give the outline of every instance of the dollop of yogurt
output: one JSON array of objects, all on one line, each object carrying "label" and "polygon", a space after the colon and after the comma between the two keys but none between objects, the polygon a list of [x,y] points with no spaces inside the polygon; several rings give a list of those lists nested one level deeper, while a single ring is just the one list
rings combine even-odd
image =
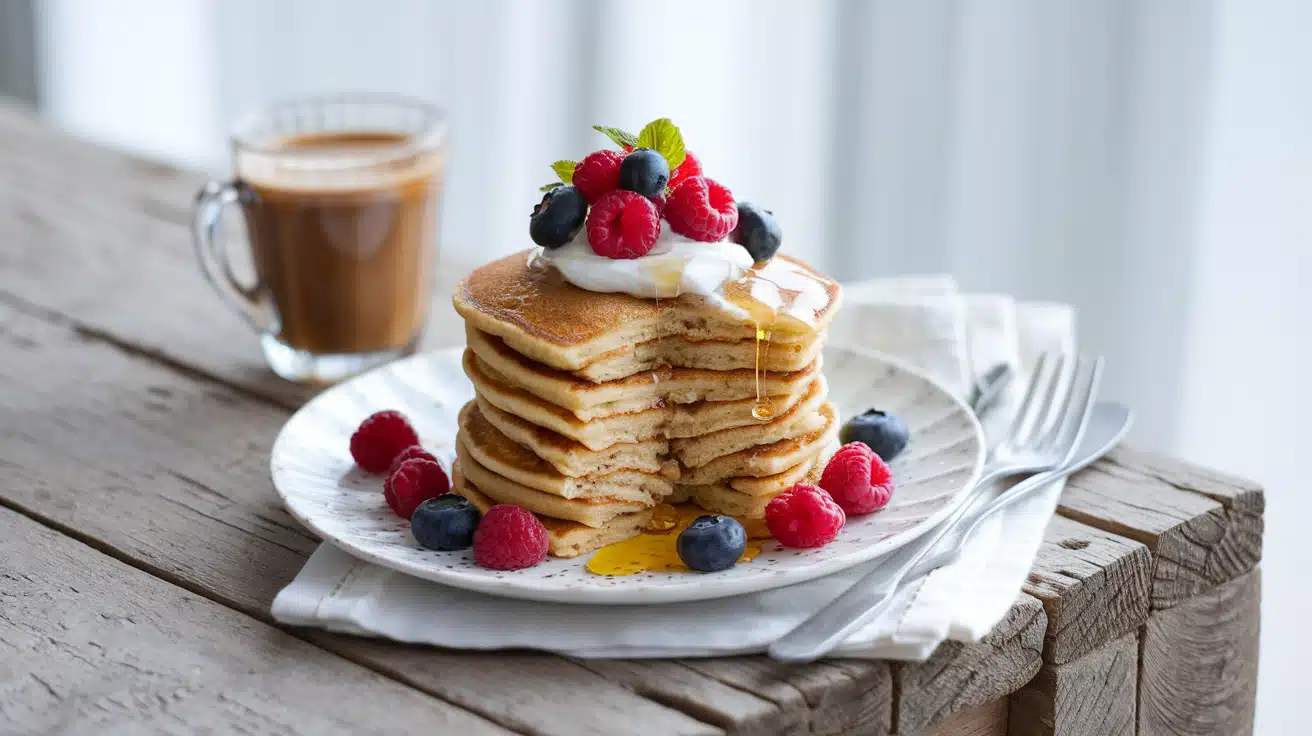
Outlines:
[{"label": "dollop of yogurt", "polygon": [[593,292],[624,293],[645,298],[671,298],[687,293],[700,295],[733,313],[741,310],[726,302],[720,295],[722,284],[744,278],[754,261],[745,248],[729,241],[707,242],[694,241],[671,231],[663,220],[657,242],[649,253],[636,259],[614,259],[598,255],[591,248],[584,228],[566,245],[551,250],[543,249],[535,256],[557,268],[566,281]]}]

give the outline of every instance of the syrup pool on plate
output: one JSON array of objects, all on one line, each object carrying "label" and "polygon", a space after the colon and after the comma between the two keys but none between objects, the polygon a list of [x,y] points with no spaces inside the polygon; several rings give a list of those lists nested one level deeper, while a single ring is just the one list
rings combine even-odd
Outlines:
[{"label": "syrup pool on plate", "polygon": [[[636,537],[604,547],[593,554],[586,567],[591,573],[608,576],[626,576],[646,571],[661,572],[688,570],[677,553],[677,540],[679,533],[689,526],[695,519],[707,512],[688,505],[675,506],[668,504],[660,504],[654,510],[652,519],[643,533]],[[755,558],[762,548],[759,541],[749,540],[739,562],[747,562]]]}]

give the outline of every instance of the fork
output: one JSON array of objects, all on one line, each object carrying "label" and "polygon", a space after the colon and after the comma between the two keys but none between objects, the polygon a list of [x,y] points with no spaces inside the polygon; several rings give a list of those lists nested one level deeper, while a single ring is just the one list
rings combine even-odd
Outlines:
[{"label": "fork", "polygon": [[[912,572],[922,575],[950,561],[968,535],[961,535],[947,552],[926,559],[948,532],[960,528],[967,513],[992,490],[992,483],[1006,476],[1051,470],[1065,464],[1077,448],[1095,399],[1102,369],[1102,359],[1082,355],[1073,360],[1047,352],[1040,357],[1007,437],[990,452],[979,480],[948,518],[927,534],[896,551],[857,583],[770,646],[770,656],[782,661],[812,661],[825,655],[855,631],[884,612],[901,582]],[[971,532],[979,521],[978,517],[968,525]]]}]

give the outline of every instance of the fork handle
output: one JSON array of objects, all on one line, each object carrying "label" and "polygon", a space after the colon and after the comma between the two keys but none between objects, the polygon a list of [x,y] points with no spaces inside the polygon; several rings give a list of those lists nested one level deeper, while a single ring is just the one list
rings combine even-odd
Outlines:
[{"label": "fork handle", "polygon": [[[948,531],[957,527],[978,498],[995,478],[984,477],[971,492],[971,496],[945,521],[928,533],[893,553],[878,566],[810,618],[771,644],[768,654],[777,661],[810,662],[825,656],[855,631],[884,613],[898,588],[909,577],[919,577],[949,561],[960,551],[959,543],[938,556],[926,559]],[[1022,481],[1007,492],[1018,497],[1057,478],[1070,473],[1073,469],[1063,469],[1037,474]],[[983,507],[985,515],[993,510],[991,505]],[[998,475],[1008,474],[1005,468],[999,468]],[[932,561],[934,565],[923,564]]]},{"label": "fork handle", "polygon": [[948,517],[921,537],[896,550],[873,570],[810,618],[771,644],[769,654],[779,661],[812,661],[826,654],[855,630],[882,613],[892,599],[892,594],[907,575],[998,479],[1017,472],[1014,466],[995,463],[986,467],[982,476]]}]

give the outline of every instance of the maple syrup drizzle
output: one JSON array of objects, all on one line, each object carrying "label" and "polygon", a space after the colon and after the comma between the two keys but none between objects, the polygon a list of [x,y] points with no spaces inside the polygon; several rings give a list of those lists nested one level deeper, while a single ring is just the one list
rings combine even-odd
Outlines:
[{"label": "maple syrup drizzle", "polygon": [[[689,570],[677,554],[677,539],[681,531],[706,512],[690,505],[659,504],[654,510],[653,516],[643,533],[636,537],[600,548],[585,565],[590,573],[607,576],[626,576],[646,571],[661,572]],[[762,549],[759,541],[749,540],[739,562],[747,562],[755,558]]]},{"label": "maple syrup drizzle", "polygon": [[828,306],[829,296],[823,279],[809,271],[782,259],[773,259],[765,262],[757,262],[742,279],[725,285],[724,294],[726,300],[747,312],[755,328],[754,378],[756,399],[751,416],[763,422],[775,417],[775,408],[770,398],[762,389],[762,381],[766,371],[761,367],[763,362],[761,343],[765,341],[765,358],[768,358],[771,334],[777,325],[788,322],[797,331],[814,331],[818,312]]}]

